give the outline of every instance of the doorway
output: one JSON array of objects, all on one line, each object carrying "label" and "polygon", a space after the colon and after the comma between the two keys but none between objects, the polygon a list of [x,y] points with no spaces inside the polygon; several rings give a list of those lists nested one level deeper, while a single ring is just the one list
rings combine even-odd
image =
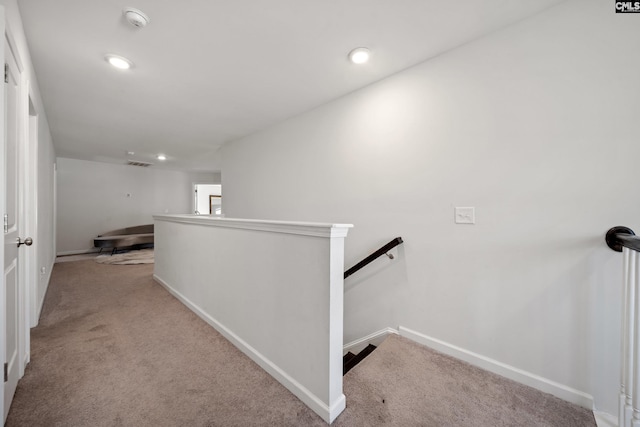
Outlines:
[{"label": "doorway", "polygon": [[222,195],[221,184],[194,184],[194,213],[197,215],[215,215],[222,216]]}]

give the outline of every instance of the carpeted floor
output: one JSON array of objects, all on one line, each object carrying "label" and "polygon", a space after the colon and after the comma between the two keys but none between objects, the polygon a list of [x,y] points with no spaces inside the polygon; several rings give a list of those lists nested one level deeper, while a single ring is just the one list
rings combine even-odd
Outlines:
[{"label": "carpeted floor", "polygon": [[[153,265],[104,265],[88,260],[56,264],[39,326],[32,330],[31,362],[18,386],[6,426],[320,426],[325,423],[288,391],[152,280]],[[595,426],[591,412],[432,351],[403,338],[391,336],[364,361],[345,376],[344,389],[348,407],[332,425],[338,426]]]},{"label": "carpeted floor", "polygon": [[344,387],[348,408],[338,419],[338,425],[351,426],[373,426],[382,425],[405,426],[478,426],[486,427],[513,426],[537,426],[580,427],[596,425],[592,412],[564,401],[553,396],[504,378],[427,348],[405,338],[391,335],[368,357],[345,376]]}]

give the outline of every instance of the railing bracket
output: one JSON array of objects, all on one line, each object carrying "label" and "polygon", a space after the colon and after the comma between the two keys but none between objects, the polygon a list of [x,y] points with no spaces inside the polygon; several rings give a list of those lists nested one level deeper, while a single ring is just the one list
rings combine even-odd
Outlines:
[{"label": "railing bracket", "polygon": [[615,226],[608,230],[605,237],[606,242],[608,246],[613,250],[617,252],[622,252],[623,244],[619,237],[626,235],[635,236],[635,233],[630,228],[623,226]]}]

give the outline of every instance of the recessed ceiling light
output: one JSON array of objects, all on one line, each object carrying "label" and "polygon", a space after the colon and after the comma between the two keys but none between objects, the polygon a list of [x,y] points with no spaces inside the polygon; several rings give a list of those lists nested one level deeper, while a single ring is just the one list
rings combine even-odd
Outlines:
[{"label": "recessed ceiling light", "polygon": [[166,160],[166,156],[163,154],[159,154],[158,156],[157,154],[157,159],[162,161]]},{"label": "recessed ceiling light", "polygon": [[133,63],[129,60],[123,57],[115,55],[110,54],[105,56],[105,59],[113,66],[119,69],[125,70],[129,69],[133,67]]},{"label": "recessed ceiling light", "polygon": [[351,61],[355,64],[361,64],[365,63],[369,60],[370,56],[370,52],[368,48],[364,47],[360,47],[352,50],[348,56]]}]

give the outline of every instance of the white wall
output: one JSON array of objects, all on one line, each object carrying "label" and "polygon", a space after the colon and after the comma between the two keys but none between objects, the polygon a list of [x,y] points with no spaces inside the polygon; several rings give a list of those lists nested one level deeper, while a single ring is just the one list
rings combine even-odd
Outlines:
[{"label": "white wall", "polygon": [[[53,220],[55,209],[53,196],[54,192],[54,183],[53,178],[55,163],[55,152],[35,73],[32,65],[20,14],[16,0],[0,0],[0,4],[4,6],[8,29],[17,47],[18,53],[28,79],[30,91],[29,96],[38,119],[37,133],[38,137],[36,154],[37,158],[37,171],[32,171],[37,177],[37,215],[35,227],[35,232],[32,236],[34,243],[30,249],[36,251],[36,260],[32,266],[38,271],[33,275],[37,280],[35,295],[36,300],[34,305],[38,307],[43,299],[48,285],[50,274],[55,258],[55,228]],[[44,273],[41,272],[44,267]]]},{"label": "white wall", "polygon": [[[277,126],[224,146],[222,168],[226,215],[236,217],[354,223],[345,247],[347,268],[396,235],[405,239],[394,262],[385,258],[345,282],[345,343],[388,326],[400,325],[594,396],[598,408],[616,415],[619,346],[621,258],[605,246],[603,237],[609,227],[626,224],[640,233],[640,201],[636,173],[640,150],[637,120],[640,115],[637,86],[640,55],[632,42],[640,39],[640,25],[636,15],[616,15],[609,1],[569,1],[534,17],[442,55]],[[476,225],[454,225],[454,206],[476,206]],[[272,191],[265,192],[263,182],[268,178]]]},{"label": "white wall", "polygon": [[113,164],[63,158],[58,158],[58,179],[57,248],[58,254],[78,253],[93,250],[93,237],[109,230],[152,223],[152,213],[190,213],[192,206],[192,183],[202,180],[214,180],[213,174],[191,173]]}]

